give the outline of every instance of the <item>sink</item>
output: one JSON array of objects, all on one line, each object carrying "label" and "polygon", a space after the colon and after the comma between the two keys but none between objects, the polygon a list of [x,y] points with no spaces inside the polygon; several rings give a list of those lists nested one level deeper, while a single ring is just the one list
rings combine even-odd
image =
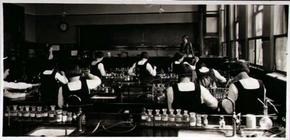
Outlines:
[{"label": "sink", "polygon": [[[189,137],[206,138],[206,139],[213,138],[219,138],[232,137],[232,130],[231,126],[225,126],[227,127],[223,129],[219,129],[219,128],[213,125],[208,127],[203,130],[179,130],[178,133],[178,137]],[[236,134],[235,137],[268,137],[264,134],[264,130],[260,129],[242,129],[239,134]]]},{"label": "sink", "polygon": [[178,131],[178,137],[192,137],[201,139],[204,138],[206,139],[211,138],[225,138],[227,134],[227,131],[213,130],[182,130]]},{"label": "sink", "polygon": [[238,135],[241,137],[268,137],[264,135],[264,131],[256,130],[243,130],[240,132],[242,133]]},{"label": "sink", "polygon": [[56,137],[69,135],[77,129],[74,127],[49,127],[43,126],[45,127],[38,127],[32,131],[27,135],[32,136],[50,137]]}]

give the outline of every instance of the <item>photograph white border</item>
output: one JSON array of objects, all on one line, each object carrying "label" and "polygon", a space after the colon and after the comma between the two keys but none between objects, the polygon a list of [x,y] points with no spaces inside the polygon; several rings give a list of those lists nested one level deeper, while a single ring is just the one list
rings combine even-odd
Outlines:
[{"label": "photograph white border", "polygon": [[[0,59],[3,60],[4,34],[3,23],[3,3],[20,3],[35,4],[40,3],[47,4],[51,3],[58,4],[129,4],[127,5],[134,4],[144,4],[161,5],[159,4],[166,5],[201,5],[206,4],[213,5],[217,4],[238,5],[260,4],[273,5],[289,5],[290,1],[248,1],[250,0],[236,1],[232,0],[232,1],[207,0],[203,1],[197,0],[198,1],[192,0],[1,0],[0,3]],[[289,82],[287,82],[287,97],[286,106],[287,104],[286,113],[286,138],[274,138],[277,139],[289,139],[289,125],[290,127],[289,116],[290,107],[289,98]],[[287,54],[288,54],[287,59],[287,73],[289,72],[290,68],[288,65],[290,65],[290,58],[289,54],[290,50],[289,36],[290,30],[290,24],[289,19],[290,11],[289,9],[288,20],[288,36],[287,49],[288,47]],[[0,118],[0,137],[2,136],[3,120],[3,90],[0,90],[0,94],[2,97],[0,100],[1,105],[0,106],[1,113]],[[77,139],[88,139],[97,138],[114,140],[115,139],[128,139],[128,138],[108,137],[84,137],[80,138],[78,137]],[[0,78],[1,79],[0,86],[2,89],[3,85],[3,61],[0,61],[0,71],[1,69]],[[32,139],[32,137],[2,137],[1,139],[16,139],[14,138],[21,139]],[[150,139],[153,137],[138,137],[136,138],[130,138],[131,139]],[[73,138],[63,137],[60,139],[75,139],[77,138]],[[40,138],[43,139],[56,139],[54,138]],[[289,76],[287,76],[287,81],[289,81]],[[187,138],[190,139],[199,139],[197,138]],[[178,138],[168,138],[171,139],[179,139]],[[264,138],[257,138],[260,139],[266,139]],[[158,140],[159,138],[153,138]],[[218,138],[212,138],[216,140]],[[161,139],[165,138],[160,138]],[[232,138],[235,139],[237,138]]]}]

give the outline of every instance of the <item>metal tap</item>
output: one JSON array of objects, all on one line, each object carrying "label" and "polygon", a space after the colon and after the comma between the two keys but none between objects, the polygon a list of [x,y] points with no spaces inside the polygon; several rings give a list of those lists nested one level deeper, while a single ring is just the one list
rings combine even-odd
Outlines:
[{"label": "metal tap", "polygon": [[241,117],[241,113],[240,113],[237,115],[235,111],[235,101],[234,101],[230,98],[227,96],[225,99],[229,100],[231,102],[233,110],[232,117],[232,125],[233,129],[232,136],[234,136],[239,133],[240,133],[240,125]]},{"label": "metal tap", "polygon": [[[66,104],[66,107],[78,107],[78,113],[76,115],[77,120],[78,124],[77,128],[79,132],[83,132],[83,127],[82,125],[84,121],[85,117],[85,115],[82,110],[82,106],[81,104],[77,105],[72,105]],[[81,102],[82,101],[80,97],[76,95],[70,95],[68,98],[72,101],[74,101],[73,98],[76,99],[80,104]]]},{"label": "metal tap", "polygon": [[79,132],[83,132],[83,128],[82,124],[85,118],[83,112],[82,113],[82,109],[80,106],[79,109],[77,116],[78,120],[78,127],[77,128]]}]

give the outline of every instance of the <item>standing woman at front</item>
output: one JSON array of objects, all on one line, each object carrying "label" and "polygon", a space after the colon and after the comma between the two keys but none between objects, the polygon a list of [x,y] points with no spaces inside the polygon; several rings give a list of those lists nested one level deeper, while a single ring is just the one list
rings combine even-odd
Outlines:
[{"label": "standing woman at front", "polygon": [[183,35],[182,38],[182,42],[180,46],[180,52],[186,54],[187,57],[193,57],[194,55],[194,50],[192,44],[189,39],[189,36],[187,35]]},{"label": "standing woman at front", "polygon": [[97,76],[101,78],[102,77],[106,76],[106,73],[103,62],[104,54],[101,52],[97,52],[96,51],[95,56],[96,59],[91,62],[91,72],[92,74]]},{"label": "standing woman at front", "polygon": [[148,62],[149,56],[147,52],[142,52],[140,56],[141,57],[139,61],[135,62],[132,66],[128,71],[129,76],[130,75],[137,76],[139,79],[141,83],[147,83],[152,81],[154,76],[156,76],[157,72],[156,71],[157,67],[155,65],[154,67]]}]

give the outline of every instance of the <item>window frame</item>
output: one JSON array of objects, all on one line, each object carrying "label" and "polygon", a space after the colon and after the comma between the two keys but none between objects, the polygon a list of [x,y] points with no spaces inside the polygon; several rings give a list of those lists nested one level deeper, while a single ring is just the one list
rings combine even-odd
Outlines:
[{"label": "window frame", "polygon": [[[273,71],[280,73],[284,75],[288,74],[287,73],[287,69],[286,71],[279,70],[277,69],[276,60],[276,48],[277,50],[276,45],[276,39],[286,37],[287,38],[287,42],[288,40],[289,42],[288,33],[284,33],[286,34],[273,35],[274,37],[274,43],[273,47],[274,45],[273,55],[274,63],[274,67]],[[286,56],[286,60],[287,62],[287,58]]]},{"label": "window frame", "polygon": [[[262,65],[257,64],[257,44],[256,44],[258,39],[261,39],[262,43],[262,48],[263,46],[263,40],[266,39],[266,40],[270,38],[268,37],[264,37],[263,34],[263,18],[262,21],[262,34],[258,36],[257,37],[256,26],[256,17],[258,14],[262,14],[262,18],[263,17],[264,5],[254,5],[252,7],[252,12],[251,17],[252,23],[251,27],[252,29],[251,33],[252,35],[250,36],[253,36],[249,38],[248,37],[247,42],[249,48],[250,46],[250,40],[255,40],[254,43],[255,41],[254,50],[254,63],[252,63],[250,62],[251,65],[255,67],[260,68],[262,69],[264,64],[263,63],[262,61]],[[250,49],[248,48],[248,55],[250,55]],[[263,6],[263,8],[259,10],[259,7],[262,6]],[[265,50],[262,50],[262,54],[263,52]],[[263,55],[263,59],[264,61],[264,57]],[[248,57],[248,61],[250,61],[249,59]]]},{"label": "window frame", "polygon": [[[261,40],[263,44],[263,39],[266,37],[259,36],[257,37],[248,38],[247,44],[248,42],[248,48],[250,45],[250,40],[255,40],[254,43],[255,43],[254,48],[254,63],[250,62],[250,64],[254,66],[259,68],[263,68],[263,64],[261,65],[257,64],[257,56],[256,58],[257,54],[256,56],[257,52],[257,43],[256,45],[257,41],[257,40],[261,39]],[[248,49],[248,52],[250,56],[250,49]],[[249,59],[248,57],[248,61],[251,61]]]}]

